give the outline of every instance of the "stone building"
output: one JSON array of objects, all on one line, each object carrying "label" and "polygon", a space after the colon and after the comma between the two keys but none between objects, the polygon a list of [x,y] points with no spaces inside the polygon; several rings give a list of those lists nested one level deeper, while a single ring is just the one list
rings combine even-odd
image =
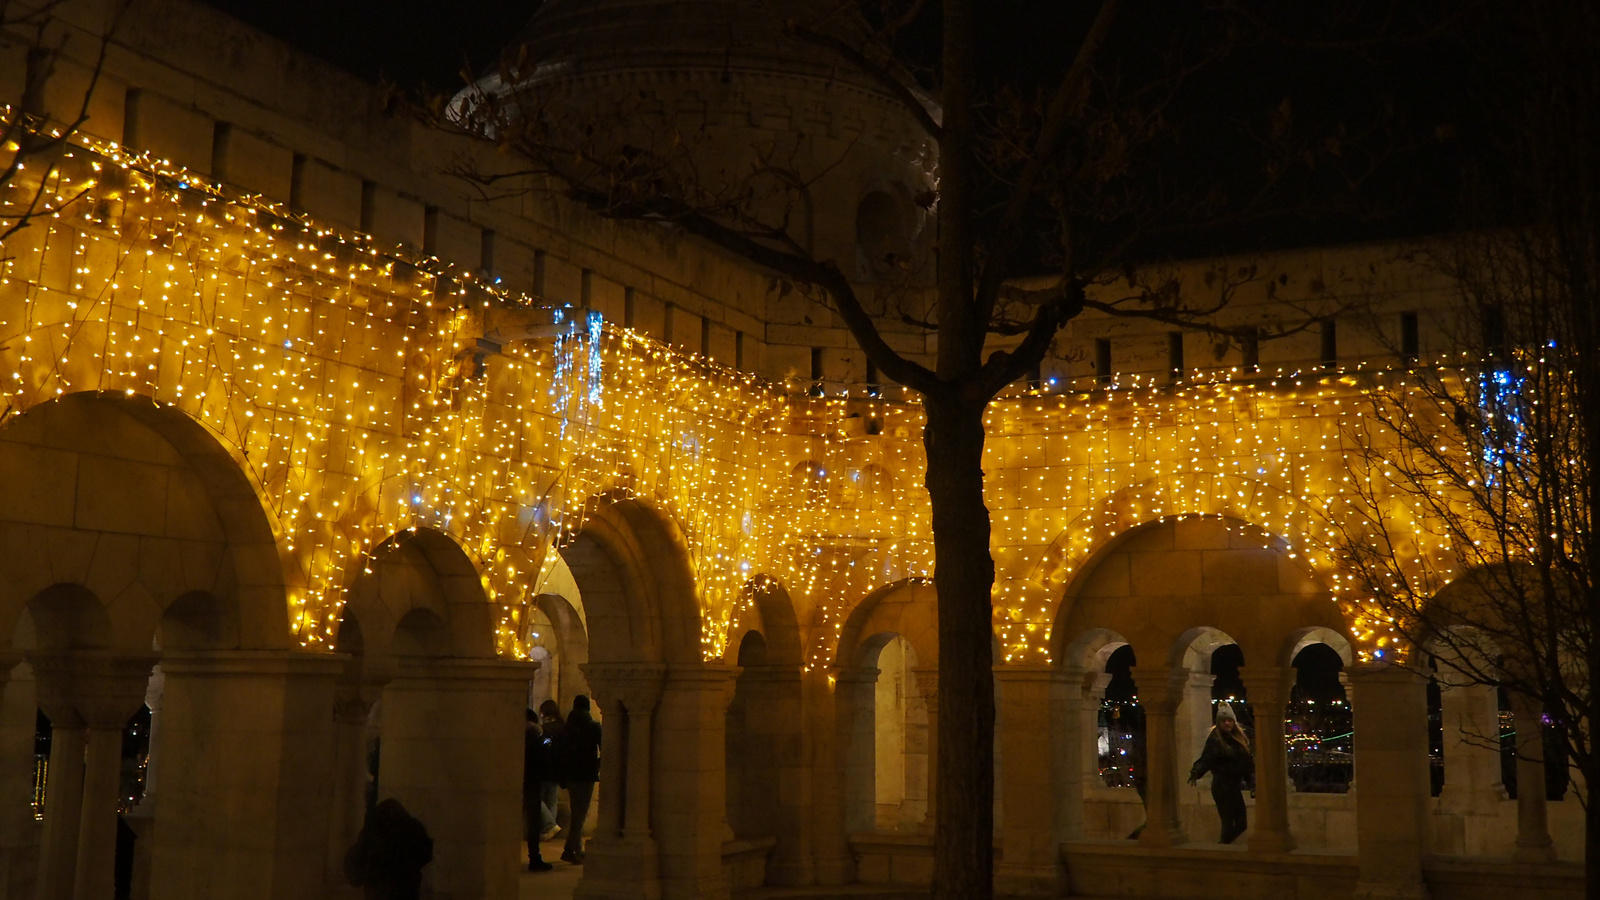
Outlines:
[{"label": "stone building", "polygon": [[[579,897],[723,897],[760,885],[927,884],[932,857],[933,788],[937,633],[917,403],[878,381],[833,318],[751,267],[657,227],[604,221],[542,193],[483,200],[444,171],[481,147],[383,112],[376,89],[189,0],[140,0],[112,37],[82,125],[49,191],[78,201],[6,240],[0,287],[0,647],[0,897],[110,897],[119,806],[136,833],[136,897],[335,897],[369,791],[402,799],[437,841],[427,880],[437,896],[507,898],[518,892],[521,707],[592,693],[606,733],[601,785]],[[1409,672],[1372,664],[1309,533],[1318,499],[1350,473],[1337,436],[1356,405],[1358,373],[1448,348],[1451,287],[1410,247],[1354,245],[1175,267],[1184,284],[1230,283],[1229,323],[1248,326],[1327,309],[1319,326],[1278,341],[1237,348],[1150,323],[1084,317],[1062,335],[1045,371],[992,405],[987,467],[996,564],[998,884],[1008,892],[1131,898],[1576,896],[1581,880],[1581,784],[1548,802],[1540,767],[1518,762],[1518,797],[1508,800],[1500,752],[1473,739],[1538,710],[1501,711],[1493,688],[1444,685],[1438,697],[1443,787],[1430,790],[1428,686]],[[645,118],[694,111],[731,142],[812,134],[798,151],[821,158],[853,146],[804,219],[807,239],[872,285],[881,248],[926,246],[915,195],[930,183],[932,149],[888,99],[778,42],[740,56],[713,42],[720,3],[687,3],[693,28],[663,31],[659,1],[555,0],[530,28],[555,56],[547,81],[576,98],[643,98]],[[1210,795],[1184,784],[1224,673],[1256,721],[1259,779],[1244,847],[1213,845]],[[1353,772],[1328,791],[1294,789],[1282,725],[1306,648],[1322,648],[1354,720]],[[78,0],[55,9],[51,33],[69,38],[44,102],[56,112],[83,102],[108,5]],[[1099,744],[1127,738],[1105,698],[1136,685],[1145,796],[1117,782]],[[150,709],[141,795],[122,797],[126,722]],[[23,45],[8,35],[0,76],[15,99]],[[896,348],[926,355],[926,335],[897,326]]]}]

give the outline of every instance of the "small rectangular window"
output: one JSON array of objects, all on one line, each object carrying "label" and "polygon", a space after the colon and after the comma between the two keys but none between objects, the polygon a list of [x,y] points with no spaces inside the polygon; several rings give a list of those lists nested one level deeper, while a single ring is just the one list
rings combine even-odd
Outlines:
[{"label": "small rectangular window", "polygon": [[1400,355],[1405,362],[1414,362],[1418,359],[1420,347],[1418,315],[1414,310],[1400,313]]},{"label": "small rectangular window", "polygon": [[1252,329],[1241,339],[1242,361],[1242,368],[1244,372],[1255,373],[1259,371],[1259,359],[1260,337],[1259,329]]},{"label": "small rectangular window", "polygon": [[1110,339],[1095,339],[1095,376],[1098,383],[1103,384],[1110,384],[1112,377],[1112,351]]},{"label": "small rectangular window", "polygon": [[424,253],[430,255],[436,255],[438,251],[438,236],[440,212],[437,207],[426,206],[424,212],[424,223],[423,246]]},{"label": "small rectangular window", "polygon": [[636,312],[636,298],[635,289],[631,287],[624,288],[624,325],[629,328],[633,328],[635,324]]},{"label": "small rectangular window", "polygon": [[481,273],[484,277],[493,280],[495,267],[495,250],[496,232],[491,229],[482,229],[480,241],[480,267]]},{"label": "small rectangular window", "polygon": [[1337,322],[1331,316],[1320,321],[1320,361],[1323,368],[1331,370],[1337,368],[1338,360]]},{"label": "small rectangular window", "polygon": [[823,349],[819,347],[812,347],[810,353],[810,379],[812,383],[809,392],[812,396],[822,396],[824,392],[823,381]]},{"label": "small rectangular window", "polygon": [[211,165],[211,175],[213,180],[220,183],[228,182],[230,176],[230,168],[233,139],[233,128],[230,123],[219,121],[214,123]]},{"label": "small rectangular window", "polygon": [[1168,333],[1167,349],[1169,378],[1172,383],[1177,383],[1184,380],[1186,373],[1186,368],[1184,354],[1184,336],[1182,332],[1175,331]]}]

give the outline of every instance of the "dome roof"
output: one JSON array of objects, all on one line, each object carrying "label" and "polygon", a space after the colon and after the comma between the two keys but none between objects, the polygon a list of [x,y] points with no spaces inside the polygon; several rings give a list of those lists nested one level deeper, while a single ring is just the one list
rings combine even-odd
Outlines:
[{"label": "dome roof", "polygon": [[847,84],[881,93],[881,88],[828,49],[785,32],[786,23],[798,22],[858,46],[867,33],[863,20],[833,12],[840,6],[827,0],[547,0],[509,49],[523,58],[533,71],[523,84],[551,83],[624,72],[718,72],[728,81],[747,75],[787,75]]}]

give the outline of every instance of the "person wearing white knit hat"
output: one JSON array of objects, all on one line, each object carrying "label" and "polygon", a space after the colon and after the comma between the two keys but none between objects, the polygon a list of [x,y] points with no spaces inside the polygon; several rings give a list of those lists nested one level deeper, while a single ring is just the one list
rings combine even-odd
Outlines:
[{"label": "person wearing white knit hat", "polygon": [[1220,703],[1216,715],[1216,723],[1208,735],[1200,757],[1191,768],[1188,782],[1192,786],[1208,771],[1212,776],[1211,791],[1221,822],[1220,844],[1230,844],[1247,829],[1247,814],[1242,792],[1254,782],[1254,763],[1249,739],[1238,722],[1236,714],[1228,703]]}]

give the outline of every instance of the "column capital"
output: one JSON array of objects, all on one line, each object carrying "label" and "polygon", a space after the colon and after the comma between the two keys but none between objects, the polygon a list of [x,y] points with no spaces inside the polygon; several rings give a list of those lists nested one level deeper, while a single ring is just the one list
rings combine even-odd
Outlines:
[{"label": "column capital", "polygon": [[1046,664],[1005,664],[993,666],[993,673],[996,680],[1004,683],[1051,682],[1060,680],[1059,668]]},{"label": "column capital", "polygon": [[1351,683],[1358,685],[1363,683],[1380,684],[1423,684],[1426,680],[1421,674],[1403,666],[1389,663],[1359,663],[1344,667],[1342,674],[1347,675]]},{"label": "column capital", "polygon": [[81,721],[90,728],[120,730],[143,703],[151,671],[159,658],[152,655],[129,655],[108,651],[70,651],[61,653],[35,653],[28,656],[34,670],[40,704],[54,720],[64,722]]},{"label": "column capital", "polygon": [[1183,697],[1183,692],[1188,680],[1189,669],[1182,667],[1159,666],[1145,667],[1134,666],[1130,673],[1136,683],[1138,700],[1147,713],[1174,714]]},{"label": "column capital", "polygon": [[1292,686],[1296,680],[1297,672],[1293,667],[1252,667],[1247,665],[1239,669],[1239,677],[1244,684],[1250,704],[1269,704],[1279,706],[1285,705],[1288,701]]},{"label": "column capital", "polygon": [[603,702],[620,702],[632,713],[648,714],[653,709],[661,694],[667,671],[666,666],[646,664],[601,664],[585,663],[580,667],[597,698]]},{"label": "column capital", "polygon": [[829,677],[836,684],[871,684],[875,683],[882,671],[876,667],[856,666],[837,666],[829,669]]}]

